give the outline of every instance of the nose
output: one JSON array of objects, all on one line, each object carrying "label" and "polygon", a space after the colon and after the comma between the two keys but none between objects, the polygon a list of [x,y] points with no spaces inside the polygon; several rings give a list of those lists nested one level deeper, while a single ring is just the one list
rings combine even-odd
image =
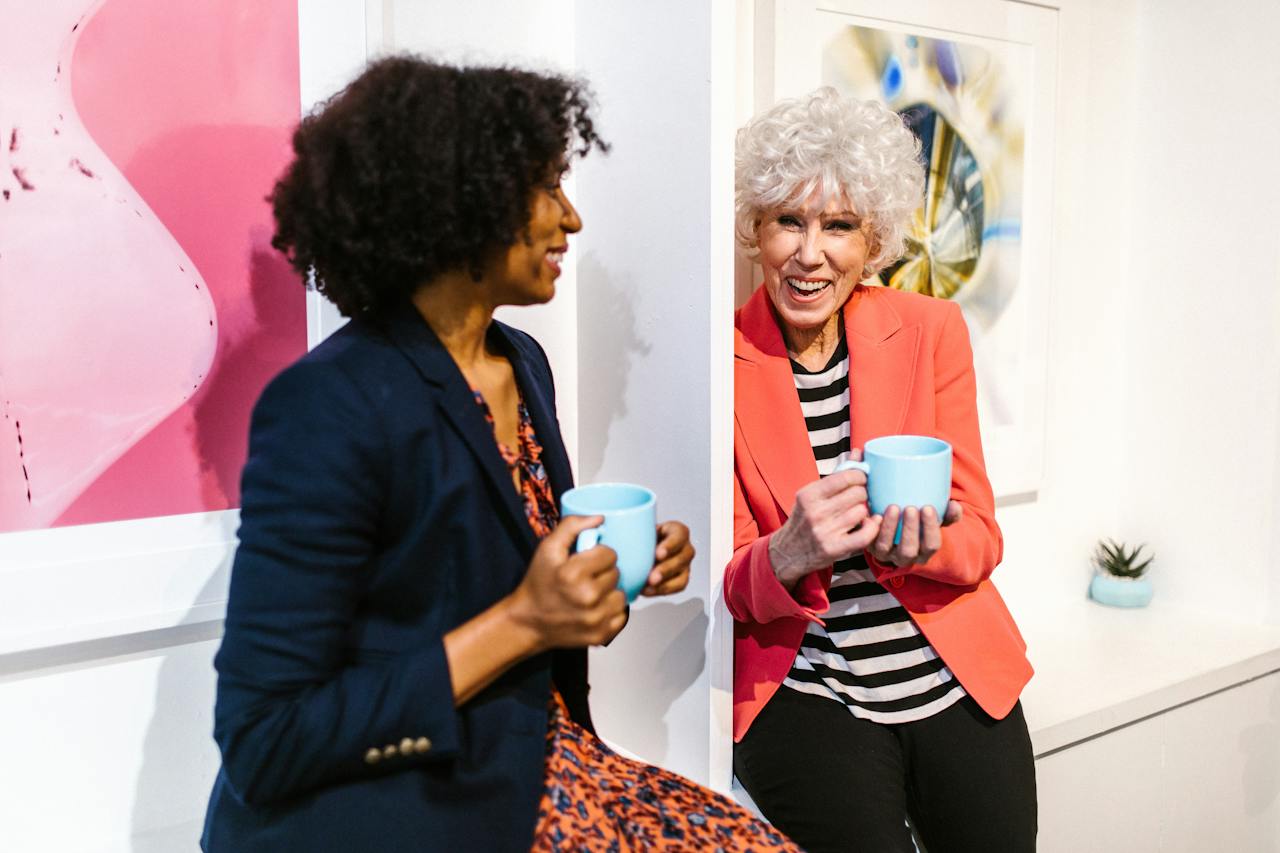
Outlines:
[{"label": "nose", "polygon": [[574,206],[567,196],[562,188],[557,188],[557,199],[561,206],[562,210],[561,228],[567,233],[575,233],[581,230],[582,226],[582,222],[579,214]]},{"label": "nose", "polygon": [[800,266],[811,269],[815,269],[822,265],[824,252],[821,243],[821,234],[820,229],[811,226],[805,229],[796,253],[796,261]]}]

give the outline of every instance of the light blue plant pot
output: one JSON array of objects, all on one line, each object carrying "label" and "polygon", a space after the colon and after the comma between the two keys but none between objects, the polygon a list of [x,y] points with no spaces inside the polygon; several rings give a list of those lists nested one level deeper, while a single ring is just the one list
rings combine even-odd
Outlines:
[{"label": "light blue plant pot", "polygon": [[1150,580],[1144,577],[1135,579],[1120,578],[1099,573],[1094,575],[1089,588],[1089,596],[1103,605],[1119,607],[1142,607],[1148,605],[1153,595],[1153,588]]}]

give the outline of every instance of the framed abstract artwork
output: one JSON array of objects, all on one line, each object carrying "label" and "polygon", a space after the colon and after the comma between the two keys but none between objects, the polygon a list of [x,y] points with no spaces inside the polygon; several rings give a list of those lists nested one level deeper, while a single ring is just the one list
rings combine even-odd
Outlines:
[{"label": "framed abstract artwork", "polygon": [[912,222],[905,258],[882,272],[875,283],[955,301],[963,311],[973,345],[979,408],[988,470],[998,499],[1027,494],[1038,489],[1042,470],[1052,200],[1057,14],[1054,10],[1006,0],[965,0],[946,4],[912,0],[777,0],[757,22],[758,42],[773,51],[755,61],[757,107],[825,85],[857,98],[880,100],[899,113],[921,142],[927,190]]},{"label": "framed abstract artwork", "polygon": [[266,382],[315,342],[332,320],[270,244],[273,228],[267,193],[290,156],[290,137],[304,107],[335,90],[366,58],[366,14],[362,0],[52,0],[13,9],[0,36],[0,125],[0,543],[0,653],[220,617],[235,530],[249,413]]}]

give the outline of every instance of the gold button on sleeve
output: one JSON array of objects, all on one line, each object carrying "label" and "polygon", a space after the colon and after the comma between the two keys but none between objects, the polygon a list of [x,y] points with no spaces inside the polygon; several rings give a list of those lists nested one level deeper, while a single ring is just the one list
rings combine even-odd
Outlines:
[{"label": "gold button on sleeve", "polygon": [[382,750],[382,757],[387,759],[395,757],[399,751],[395,744],[387,744]]},{"label": "gold button on sleeve", "polygon": [[399,752],[403,755],[410,755],[414,750],[414,738],[406,737],[401,740],[399,747]]},{"label": "gold button on sleeve", "polygon": [[432,745],[430,739],[424,736],[416,739],[413,744],[414,751],[419,754],[423,754],[429,751]]},{"label": "gold button on sleeve", "polygon": [[365,754],[364,759],[365,763],[371,765],[377,764],[381,760],[382,756],[381,751],[376,748],[370,748]]}]

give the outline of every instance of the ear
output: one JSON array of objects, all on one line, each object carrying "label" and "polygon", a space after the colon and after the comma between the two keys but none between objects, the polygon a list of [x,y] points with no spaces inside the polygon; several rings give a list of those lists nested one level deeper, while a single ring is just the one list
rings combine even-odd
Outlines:
[{"label": "ear", "polygon": [[879,252],[880,248],[880,243],[874,233],[868,231],[864,233],[867,246],[863,270],[863,281],[867,280],[879,272],[873,269],[870,263],[870,259],[874,258]]}]

